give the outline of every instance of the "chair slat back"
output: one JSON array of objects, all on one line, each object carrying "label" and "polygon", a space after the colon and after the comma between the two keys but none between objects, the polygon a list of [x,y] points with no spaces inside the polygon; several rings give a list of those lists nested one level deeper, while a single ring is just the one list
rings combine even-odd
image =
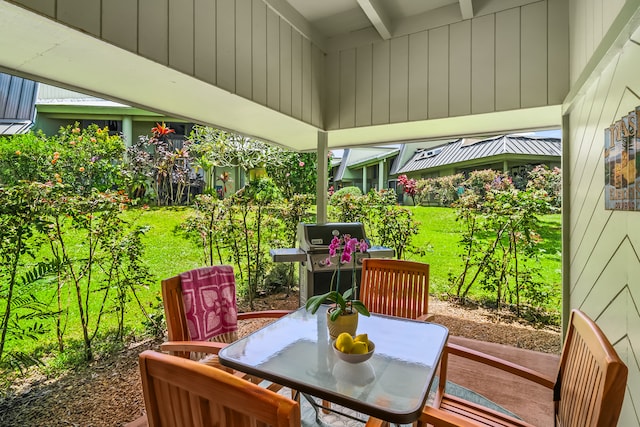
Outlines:
[{"label": "chair slat back", "polygon": [[402,260],[371,258],[365,258],[363,262],[362,275],[360,291],[360,298],[371,312],[413,319],[428,312],[429,268],[428,264]]},{"label": "chair slat back", "polygon": [[628,369],[597,324],[580,311],[573,309],[562,354],[558,383],[556,386],[557,426],[616,426],[624,398]]},{"label": "chair slat back", "polygon": [[162,280],[161,284],[163,301],[169,341],[189,341],[190,337],[186,319],[186,315],[183,302],[180,275]]},{"label": "chair slat back", "polygon": [[246,381],[219,369],[182,358],[147,350],[141,354],[139,360],[146,411],[150,427],[179,426],[215,426],[238,427],[252,426],[295,427],[300,426],[300,411],[298,402]]}]

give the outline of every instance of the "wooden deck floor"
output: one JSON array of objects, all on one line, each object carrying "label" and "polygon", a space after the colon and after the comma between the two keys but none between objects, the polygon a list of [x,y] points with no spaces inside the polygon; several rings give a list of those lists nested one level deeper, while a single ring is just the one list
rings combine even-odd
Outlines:
[{"label": "wooden deck floor", "polygon": [[[553,402],[552,391],[540,386],[519,378],[507,375],[493,368],[451,356],[449,360],[448,380],[481,394],[527,421],[537,426],[553,426]],[[450,336],[449,342],[465,346],[531,368],[552,378],[556,377],[559,364],[560,356],[546,353],[542,353],[498,344],[484,342],[460,337]]]}]

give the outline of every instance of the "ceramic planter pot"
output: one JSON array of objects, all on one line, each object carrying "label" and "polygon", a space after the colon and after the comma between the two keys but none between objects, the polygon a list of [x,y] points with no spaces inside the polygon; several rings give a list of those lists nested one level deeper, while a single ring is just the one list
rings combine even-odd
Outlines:
[{"label": "ceramic planter pot", "polygon": [[327,324],[329,332],[331,339],[335,340],[340,333],[345,332],[349,333],[351,335],[355,337],[358,323],[358,312],[340,315],[334,322],[330,318],[333,308],[327,311]]}]

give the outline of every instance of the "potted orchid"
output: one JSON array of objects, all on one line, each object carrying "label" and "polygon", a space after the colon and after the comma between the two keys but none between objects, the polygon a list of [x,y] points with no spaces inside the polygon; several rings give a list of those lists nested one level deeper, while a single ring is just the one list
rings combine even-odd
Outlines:
[{"label": "potted orchid", "polygon": [[[329,246],[329,255],[325,261],[326,265],[332,265],[332,258],[337,258],[337,267],[333,275],[330,291],[324,294],[312,296],[307,300],[305,308],[313,314],[315,314],[321,305],[326,301],[331,301],[334,305],[327,311],[327,319],[332,338],[335,338],[331,322],[356,322],[351,333],[354,334],[357,327],[357,313],[370,317],[370,313],[362,301],[354,298],[357,290],[356,271],[356,252],[366,253],[368,245],[364,239],[359,240],[348,234],[340,236],[338,231],[334,229],[332,241]],[[351,286],[344,293],[340,293],[339,289],[341,265],[350,263],[353,262]],[[352,320],[340,319],[348,316]]]}]

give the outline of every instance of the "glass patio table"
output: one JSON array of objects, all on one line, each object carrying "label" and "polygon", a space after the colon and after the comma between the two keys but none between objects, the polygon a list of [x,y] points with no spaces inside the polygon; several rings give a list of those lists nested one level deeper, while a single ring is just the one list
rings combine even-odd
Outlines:
[{"label": "glass patio table", "polygon": [[351,364],[341,360],[335,355],[326,325],[326,311],[329,306],[322,306],[315,315],[302,308],[289,314],[222,349],[219,353],[219,359],[223,365],[287,386],[302,393],[332,402],[355,411],[393,423],[410,423],[418,419],[424,405],[448,335],[447,328],[438,324],[373,314],[369,317],[359,316],[358,333],[366,333],[375,344],[375,352],[368,361],[356,364]]}]

